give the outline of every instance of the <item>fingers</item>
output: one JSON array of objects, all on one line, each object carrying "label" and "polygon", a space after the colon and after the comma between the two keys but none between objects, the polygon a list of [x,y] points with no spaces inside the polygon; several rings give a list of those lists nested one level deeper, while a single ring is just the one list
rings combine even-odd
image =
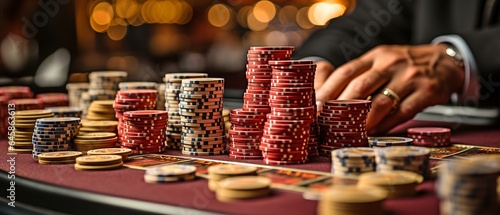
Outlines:
[{"label": "fingers", "polygon": [[314,85],[316,91],[321,88],[321,87],[327,79],[330,76],[334,69],[333,65],[326,61],[319,61],[315,64],[317,65],[316,70],[315,76]]},{"label": "fingers", "polygon": [[371,95],[378,89],[389,81],[391,77],[390,73],[378,71],[377,68],[373,68],[361,75],[351,81],[342,93],[338,98],[339,100],[346,99],[364,99]]},{"label": "fingers", "polygon": [[370,68],[372,61],[360,60],[361,59],[356,59],[352,61],[345,64],[334,71],[327,79],[318,91],[317,89],[316,96],[317,100],[322,101],[326,101],[337,98],[351,80],[353,79]]},{"label": "fingers", "polygon": [[415,92],[407,97],[393,113],[387,116],[375,127],[370,130],[370,135],[388,132],[392,128],[400,124],[413,118],[417,114],[423,110],[428,104],[428,98],[430,95],[426,93]]}]

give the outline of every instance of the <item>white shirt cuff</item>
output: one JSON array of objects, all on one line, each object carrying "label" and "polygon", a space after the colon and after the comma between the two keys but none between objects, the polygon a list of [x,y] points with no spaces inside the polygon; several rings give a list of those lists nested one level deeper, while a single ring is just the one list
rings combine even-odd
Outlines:
[{"label": "white shirt cuff", "polygon": [[479,96],[479,91],[480,87],[477,74],[477,66],[473,55],[466,42],[458,35],[445,35],[435,38],[432,42],[432,44],[445,43],[449,43],[455,46],[458,52],[463,56],[465,77],[464,79],[463,90],[461,94],[454,93],[451,97],[451,101],[455,104],[461,103],[462,104],[477,104]]}]

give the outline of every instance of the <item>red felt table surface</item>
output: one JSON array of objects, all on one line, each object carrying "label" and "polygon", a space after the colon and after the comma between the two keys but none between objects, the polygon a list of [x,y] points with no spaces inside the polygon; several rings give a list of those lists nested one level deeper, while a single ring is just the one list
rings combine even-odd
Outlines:
[{"label": "red felt table surface", "polygon": [[[30,179],[72,189],[108,195],[195,209],[231,214],[316,214],[317,201],[305,200],[301,193],[274,189],[272,195],[265,198],[229,203],[220,202],[215,199],[215,194],[208,190],[207,180],[203,179],[187,182],[168,184],[148,184],[143,181],[144,171],[125,168],[111,171],[75,171],[72,165],[40,165],[29,155],[17,154],[16,159],[16,175]],[[419,186],[420,194],[413,198],[389,200],[384,203],[389,214],[425,214],[429,215],[438,214],[438,200],[434,192],[434,182],[428,181]],[[452,132],[451,142],[463,144],[499,147],[500,141],[500,128],[494,127],[473,127],[461,126]],[[307,164],[286,166],[287,167],[327,172],[331,169],[329,158],[319,158]],[[404,136],[406,128],[418,126],[440,126],[435,123],[411,121],[393,130],[394,135]],[[4,153],[0,153],[1,169],[5,171],[8,169],[6,147],[7,149],[7,141],[0,141],[1,147]],[[222,156],[208,156],[204,158],[223,160],[241,161]],[[245,162],[263,164],[260,160],[244,161]],[[18,196],[19,201],[22,201],[22,196]]]}]

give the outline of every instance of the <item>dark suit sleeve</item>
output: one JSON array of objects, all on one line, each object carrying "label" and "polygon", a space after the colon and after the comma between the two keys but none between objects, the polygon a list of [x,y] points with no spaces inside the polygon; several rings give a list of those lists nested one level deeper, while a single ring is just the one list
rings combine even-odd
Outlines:
[{"label": "dark suit sleeve", "polygon": [[495,26],[497,27],[489,28],[484,30],[464,32],[456,32],[464,39],[471,50],[478,68],[478,73],[479,83],[481,86],[481,90],[479,100],[480,105],[487,105],[500,104],[500,81],[500,26]]},{"label": "dark suit sleeve", "polygon": [[356,58],[377,45],[384,44],[409,44],[411,40],[410,35],[412,12],[410,3],[406,0],[359,0],[352,14],[344,16],[331,20],[327,27],[316,31],[305,41],[296,53],[294,58],[298,59],[312,56],[324,58],[337,67],[352,59]]}]

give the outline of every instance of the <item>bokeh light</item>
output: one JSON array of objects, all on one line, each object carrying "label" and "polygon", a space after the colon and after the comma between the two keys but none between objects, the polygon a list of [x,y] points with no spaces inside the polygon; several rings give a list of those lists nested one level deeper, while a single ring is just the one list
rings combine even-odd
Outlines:
[{"label": "bokeh light", "polygon": [[231,16],[231,10],[226,5],[222,4],[215,4],[209,9],[208,14],[208,20],[210,24],[216,27],[223,27],[229,23]]},{"label": "bokeh light", "polygon": [[121,18],[126,19],[128,19],[136,15],[138,11],[138,5],[136,1],[134,0],[117,0],[115,4],[116,15]]},{"label": "bokeh light", "polygon": [[252,12],[255,17],[259,22],[266,23],[270,22],[275,17],[276,13],[276,8],[274,4],[272,2],[268,1],[260,1],[255,4],[255,5]]},{"label": "bokeh light", "polygon": [[304,7],[300,9],[299,9],[297,13],[296,18],[297,23],[301,28],[306,29],[310,29],[314,27],[314,26],[311,22],[308,17],[308,13],[310,8],[308,7]]},{"label": "bokeh light", "polygon": [[253,13],[252,11],[248,16],[247,19],[248,27],[253,31],[262,31],[266,29],[268,27],[268,23],[266,22],[262,22],[257,19]]},{"label": "bokeh light", "polygon": [[341,16],[345,12],[346,8],[344,5],[336,3],[320,2],[314,4],[309,8],[308,15],[309,20],[315,25],[322,26],[326,25],[327,22],[331,19]]},{"label": "bokeh light", "polygon": [[101,2],[95,6],[93,11],[92,14],[92,18],[95,22],[96,24],[101,25],[108,25],[113,19],[114,15],[114,11],[112,5],[106,2]]}]

